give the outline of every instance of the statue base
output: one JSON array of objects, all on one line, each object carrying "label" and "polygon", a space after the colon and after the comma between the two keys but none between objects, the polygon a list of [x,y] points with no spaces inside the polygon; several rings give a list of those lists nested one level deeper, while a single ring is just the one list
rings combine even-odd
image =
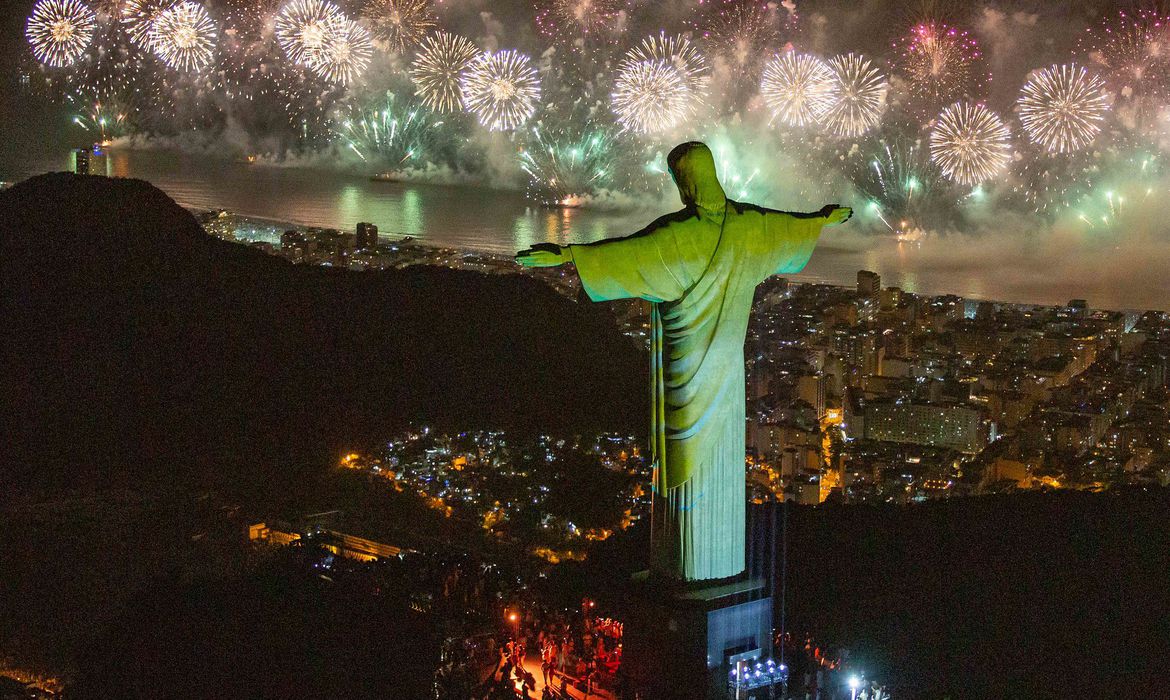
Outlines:
[{"label": "statue base", "polygon": [[[772,601],[763,580],[742,578],[689,584],[657,581],[643,574],[635,576],[624,617],[623,649],[624,698],[668,699],[681,698],[723,699],[737,697],[729,689],[729,677],[737,662],[769,658],[772,651]],[[752,697],[741,693],[740,698]]]}]

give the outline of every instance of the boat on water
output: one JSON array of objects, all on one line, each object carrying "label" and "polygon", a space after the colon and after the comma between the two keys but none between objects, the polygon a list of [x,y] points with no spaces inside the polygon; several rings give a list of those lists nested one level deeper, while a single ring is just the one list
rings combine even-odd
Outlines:
[{"label": "boat on water", "polygon": [[547,198],[542,198],[538,200],[540,206],[547,209],[560,210],[576,209],[582,207],[584,203],[582,198],[576,195],[570,195],[559,199]]},{"label": "boat on water", "polygon": [[383,172],[381,173],[377,173],[371,176],[369,180],[376,182],[401,182],[402,180],[401,176],[395,172]]}]

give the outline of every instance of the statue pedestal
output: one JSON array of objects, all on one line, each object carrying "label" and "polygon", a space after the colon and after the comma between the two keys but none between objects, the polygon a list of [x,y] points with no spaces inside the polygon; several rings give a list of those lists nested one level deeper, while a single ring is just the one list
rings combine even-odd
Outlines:
[{"label": "statue pedestal", "polygon": [[770,657],[772,650],[772,600],[762,580],[738,579],[692,584],[671,584],[645,578],[634,581],[626,612],[623,639],[623,665],[627,689],[622,698],[670,699],[675,698],[728,698],[728,676],[736,662]]}]

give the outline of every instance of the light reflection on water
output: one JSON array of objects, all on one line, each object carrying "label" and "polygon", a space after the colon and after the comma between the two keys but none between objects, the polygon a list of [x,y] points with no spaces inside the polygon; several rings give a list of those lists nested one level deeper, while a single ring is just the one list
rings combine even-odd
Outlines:
[{"label": "light reflection on water", "polygon": [[[377,182],[353,173],[247,164],[172,152],[114,149],[109,168],[114,175],[147,179],[187,208],[227,209],[245,216],[309,226],[351,229],[360,221],[374,222],[384,237],[411,236],[430,244],[509,254],[544,240],[559,243],[584,242],[631,234],[664,212],[661,208],[627,211],[583,209],[548,210],[531,206],[519,191],[504,191],[465,185]],[[1062,303],[1072,298],[1088,298],[1090,305],[1105,308],[1170,308],[1170,230],[1117,231],[1110,235],[1007,231],[987,236],[950,235],[907,244],[848,225],[826,230],[809,266],[797,279],[852,285],[858,269],[874,269],[882,275],[883,284],[919,293],[952,293],[972,298],[1041,303]],[[68,155],[33,162],[23,159],[9,163],[0,160],[0,180],[17,180],[48,170],[68,168]],[[820,203],[809,202],[808,210],[819,208]]]}]

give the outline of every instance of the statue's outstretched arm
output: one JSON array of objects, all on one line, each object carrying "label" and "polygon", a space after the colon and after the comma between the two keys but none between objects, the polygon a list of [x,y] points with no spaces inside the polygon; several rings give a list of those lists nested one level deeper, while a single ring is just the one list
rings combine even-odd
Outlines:
[{"label": "statue's outstretched arm", "polygon": [[624,236],[600,240],[590,243],[561,246],[553,243],[539,243],[517,253],[513,258],[520,264],[526,267],[547,267],[559,265],[574,261],[572,249],[589,248],[612,247],[616,244],[625,244],[617,247],[628,248],[641,247],[646,241],[637,240],[648,237],[673,223],[687,220],[694,215],[693,211],[686,209],[661,217],[637,232]]},{"label": "statue's outstretched arm", "polygon": [[518,252],[515,256],[516,262],[525,267],[551,267],[574,261],[570,246],[561,246],[551,243],[539,243],[528,249]]},{"label": "statue's outstretched arm", "polygon": [[660,218],[645,228],[631,235],[584,244],[561,246],[549,243],[538,244],[517,254],[516,262],[528,267],[544,267],[574,262],[587,295],[595,301],[631,298],[640,298],[656,302],[677,299],[686,291],[672,268],[678,263],[678,254],[671,228],[693,219],[693,212],[683,211]]},{"label": "statue's outstretched arm", "polygon": [[804,268],[811,256],[823,226],[841,224],[852,216],[852,208],[829,203],[816,212],[803,213],[770,211],[765,220],[765,234],[762,239],[768,258],[766,262],[764,275],[797,273]]},{"label": "statue's outstretched arm", "polygon": [[819,210],[812,212],[781,212],[797,219],[809,219],[820,218],[825,220],[824,225],[832,225],[845,222],[854,214],[851,208],[842,206],[838,204],[827,204]]}]

